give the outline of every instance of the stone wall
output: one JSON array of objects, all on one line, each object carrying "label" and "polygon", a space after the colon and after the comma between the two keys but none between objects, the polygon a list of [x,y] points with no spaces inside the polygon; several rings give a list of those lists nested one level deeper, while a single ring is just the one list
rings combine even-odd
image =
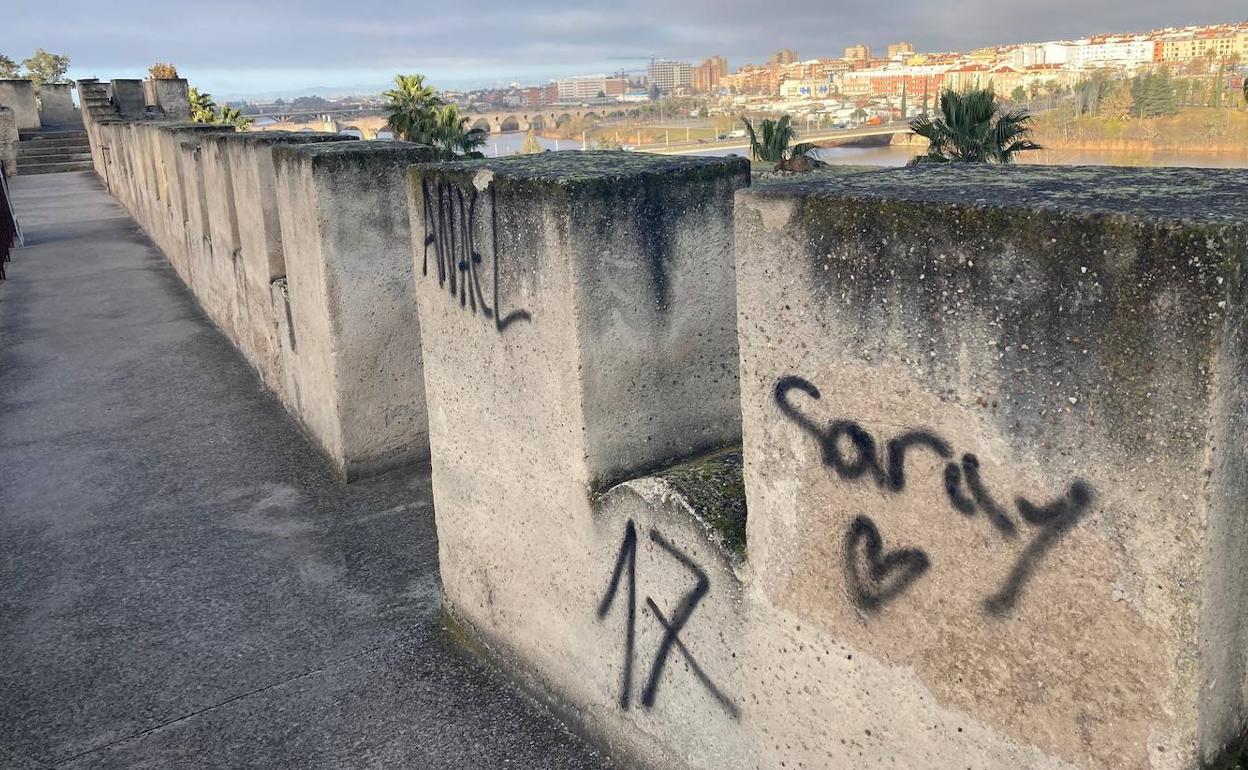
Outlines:
[{"label": "stone wall", "polygon": [[300,311],[289,318],[278,314],[278,340],[283,356],[288,401],[338,464],[347,480],[430,457],[419,325],[414,305],[411,242],[407,213],[407,167],[429,157],[427,147],[401,142],[340,142],[309,145],[276,145],[273,152],[280,228],[286,272],[281,301]]},{"label": "stone wall", "polygon": [[[653,160],[574,155],[414,169],[412,210],[442,572],[448,606],[465,633],[609,746],[654,766],[712,768],[805,767],[1193,768],[1220,757],[1244,733],[1246,532],[1241,519],[1248,458],[1233,438],[1247,421],[1243,267],[1248,256],[1245,181],[1235,172],[1002,169],[913,169],[758,186],[719,204],[735,183],[731,164],[683,167]],[[734,248],[744,444],[683,461],[663,443],[677,438],[691,454],[708,447],[694,428],[733,425],[713,388],[691,399],[693,377],[733,369],[711,312],[731,271],[713,255]],[[683,311],[682,333],[664,336]],[[723,226],[735,215],[735,246]],[[650,408],[629,401],[641,389]]]},{"label": "stone wall", "polygon": [[159,245],[202,306],[348,478],[430,455],[448,624],[616,754],[649,767],[734,769],[787,767],[1192,768],[1220,760],[1243,737],[1248,706],[1248,573],[1244,573],[1248,342],[1248,184],[1239,172],[978,167],[909,169],[777,179],[751,187],[745,160],[580,152],[430,165],[420,146],[308,134],[237,134],[207,125],[110,120],[91,129],[109,186]]},{"label": "stone wall", "polygon": [[[863,681],[869,690],[949,708],[962,735],[987,732],[1079,767],[1194,767],[1215,757],[1244,731],[1245,643],[1244,500],[1248,463],[1239,435],[1245,420],[1245,261],[1248,257],[1248,184],[1238,171],[972,167],[891,171],[821,184],[774,185],[739,195],[737,217],[742,392],[749,513],[748,550],[756,599],[850,650],[856,665],[885,665],[889,675]],[[912,715],[903,710],[873,728],[869,744],[887,746]]]},{"label": "stone wall", "polygon": [[144,119],[147,115],[147,100],[143,81],[139,79],[113,79],[110,83],[110,94],[120,116],[127,119]]},{"label": "stone wall", "polygon": [[180,78],[161,78],[142,81],[147,105],[156,108],[165,118],[173,120],[189,120],[191,116],[187,80]]},{"label": "stone wall", "polygon": [[8,107],[0,106],[0,166],[10,178],[16,175],[16,150],[19,139],[15,111]]},{"label": "stone wall", "polygon": [[72,83],[46,83],[41,87],[39,95],[39,114],[41,126],[47,128],[65,127],[70,128],[77,128],[81,123],[81,119],[78,109],[74,107],[72,93],[73,87]]},{"label": "stone wall", "polygon": [[18,130],[36,129],[40,128],[39,112],[33,84],[29,79],[0,79],[0,105],[10,108],[14,113]]},{"label": "stone wall", "polygon": [[424,148],[404,143],[364,143],[329,153],[317,150],[350,138],[324,134],[239,134],[227,127],[192,123],[92,119],[88,132],[105,181],[163,252],[206,314],[238,348],[326,452],[338,472],[347,480],[429,457],[418,327],[412,307],[411,262],[406,199],[406,167],[427,157]]}]

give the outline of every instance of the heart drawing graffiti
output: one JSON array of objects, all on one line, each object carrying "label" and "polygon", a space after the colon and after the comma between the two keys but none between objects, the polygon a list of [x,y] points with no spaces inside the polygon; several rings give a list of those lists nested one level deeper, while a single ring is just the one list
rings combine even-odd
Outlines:
[{"label": "heart drawing graffiti", "polygon": [[930,567],[930,560],[924,552],[918,549],[897,549],[885,554],[882,537],[876,525],[866,516],[860,514],[852,522],[846,536],[846,560],[847,581],[854,604],[866,611],[876,611],[885,603],[902,593]]}]

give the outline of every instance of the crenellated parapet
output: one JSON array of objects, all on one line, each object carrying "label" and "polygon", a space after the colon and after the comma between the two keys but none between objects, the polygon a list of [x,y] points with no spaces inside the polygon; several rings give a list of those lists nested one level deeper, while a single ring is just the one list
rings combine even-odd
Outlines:
[{"label": "crenellated parapet", "polygon": [[745,160],[591,152],[432,164],[424,146],[312,133],[236,132],[216,126],[99,116],[90,130],[102,177],[164,253],[205,312],[236,345],[346,479],[429,460],[448,624],[616,754],[655,767],[1193,768],[1223,759],[1241,743],[1248,717],[1248,578],[1245,573],[1248,403],[1248,184],[1237,171],[963,167],[799,175],[752,185]]}]

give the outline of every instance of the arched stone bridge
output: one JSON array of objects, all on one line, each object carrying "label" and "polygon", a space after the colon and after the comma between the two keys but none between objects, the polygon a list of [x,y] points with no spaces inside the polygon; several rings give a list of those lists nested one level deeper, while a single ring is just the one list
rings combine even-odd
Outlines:
[{"label": "arched stone bridge", "polygon": [[[540,131],[562,126],[574,120],[597,121],[605,117],[607,110],[582,108],[567,109],[555,107],[536,110],[499,111],[483,113],[464,113],[471,121],[469,125],[496,134],[533,130]],[[254,130],[264,130],[350,132],[358,132],[364,139],[387,138],[387,117],[383,115],[326,115],[308,122],[297,122],[285,121],[256,126]]]}]

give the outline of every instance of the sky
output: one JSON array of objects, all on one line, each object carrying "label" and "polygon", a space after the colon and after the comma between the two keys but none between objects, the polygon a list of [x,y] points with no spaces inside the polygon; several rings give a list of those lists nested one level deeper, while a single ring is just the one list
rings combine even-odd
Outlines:
[{"label": "sky", "polygon": [[33,0],[3,0],[7,8],[0,16],[0,52],[20,62],[37,47],[71,56],[71,77],[141,77],[154,61],[174,62],[183,78],[220,98],[379,91],[398,72],[422,72],[439,88],[474,88],[513,82],[540,83],[559,76],[643,69],[650,55],[698,62],[709,55],[725,55],[731,69],[748,62],[764,62],[771,51],[791,47],[803,58],[841,55],[845,46],[863,41],[877,49],[902,39],[925,51],[967,50],[986,45],[1074,38],[1099,32],[1142,31],[1160,27],[1248,20],[1248,7],[1243,0],[1031,0],[1023,3],[998,0],[859,0],[768,0],[746,4],[729,0],[579,0],[480,0],[434,3],[399,0],[315,0],[251,3],[228,0],[59,0],[54,9]]}]

